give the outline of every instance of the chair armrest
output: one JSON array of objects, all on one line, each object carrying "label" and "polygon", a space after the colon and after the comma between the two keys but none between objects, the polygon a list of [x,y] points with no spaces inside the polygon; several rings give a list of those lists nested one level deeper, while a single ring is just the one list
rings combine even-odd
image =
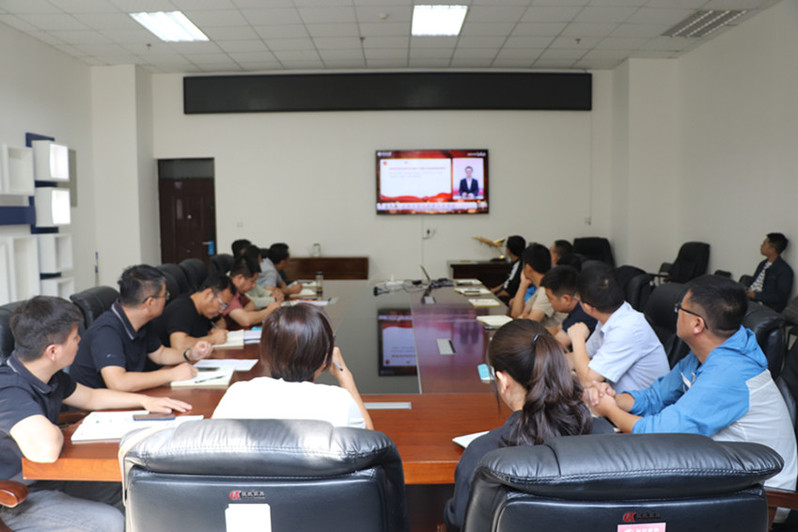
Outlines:
[{"label": "chair armrest", "polygon": [[798,492],[794,491],[775,488],[765,488],[768,504],[768,512],[769,516],[768,521],[768,530],[772,529],[773,520],[778,507],[794,510],[798,510]]},{"label": "chair armrest", "polygon": [[25,499],[29,491],[27,486],[17,481],[6,480],[4,481],[0,481],[0,505],[11,508],[15,507]]}]

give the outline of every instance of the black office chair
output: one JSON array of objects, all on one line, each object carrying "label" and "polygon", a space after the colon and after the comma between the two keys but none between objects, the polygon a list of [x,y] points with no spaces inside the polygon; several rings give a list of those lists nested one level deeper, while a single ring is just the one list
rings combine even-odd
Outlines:
[{"label": "black office chair", "polygon": [[609,265],[610,267],[615,268],[615,262],[611,247],[608,239],[601,237],[581,237],[574,239],[573,244],[574,252],[580,255],[586,260],[599,260]]},{"label": "black office chair", "polygon": [[782,315],[763,305],[750,301],[748,306],[742,325],[754,332],[757,342],[765,355],[768,362],[768,367],[774,380],[778,378],[781,371],[787,348],[786,338],[783,326],[785,321]]},{"label": "black office chair", "polygon": [[9,322],[12,314],[15,309],[25,301],[19,301],[10,303],[0,306],[0,363],[9,357],[13,351],[15,343]]},{"label": "black office chair", "polygon": [[211,264],[210,273],[222,275],[227,274],[231,269],[234,262],[234,257],[230,254],[225,254],[223,253],[215,255],[210,258]]},{"label": "black office chair", "polygon": [[264,503],[270,506],[272,531],[306,530],[395,532],[408,530],[402,463],[394,443],[382,433],[365,429],[335,428],[327,422],[306,420],[233,420],[212,419],[187,423],[152,434],[135,443],[142,434],[132,433],[119,444],[122,449],[132,446],[123,459],[123,478],[128,532],[189,530],[196,532],[225,530],[225,509],[239,505]]},{"label": "black office chair", "polygon": [[178,295],[191,292],[190,284],[183,269],[176,264],[170,263],[166,263],[155,267],[159,270],[167,277],[167,288],[173,300]]},{"label": "black office chair", "polygon": [[654,287],[653,282],[653,276],[641,269],[630,265],[624,265],[615,269],[615,273],[620,285],[623,287],[626,301],[636,310],[641,311],[645,306]]},{"label": "black office chair", "polygon": [[664,262],[660,267],[657,277],[669,282],[686,283],[692,279],[700,276],[706,274],[708,266],[710,249],[710,245],[702,242],[686,242],[680,248],[677,257],[673,263]]},{"label": "black office chair", "polygon": [[119,294],[117,290],[108,286],[96,286],[71,295],[70,299],[80,310],[83,315],[85,328],[88,328],[101,314],[110,309],[114,302],[119,298]]},{"label": "black office chair", "polygon": [[685,342],[676,336],[677,315],[674,311],[675,304],[679,303],[686,292],[686,288],[683,284],[675,283],[669,283],[655,287],[648,298],[643,313],[663,346],[671,367],[688,354],[689,348]]},{"label": "black office chair", "polygon": [[183,271],[189,283],[190,292],[196,292],[208,276],[209,271],[207,266],[201,259],[193,258],[189,258],[180,262],[179,266]]},{"label": "black office chair", "polygon": [[[786,355],[783,367],[776,383],[783,397],[797,437],[798,437],[798,343],[797,341]],[[792,510],[787,518],[787,523],[780,529],[787,530],[798,530],[798,493],[793,491],[768,488],[767,492],[770,504],[777,507],[788,508]]]},{"label": "black office chair", "polygon": [[739,442],[718,442],[696,434],[627,434],[558,437],[543,445],[509,447],[490,452],[481,461],[474,475],[464,527],[464,532],[531,532],[536,531],[581,532],[585,530],[621,530],[620,525],[660,523],[660,529],[672,532],[692,530],[722,530],[726,532],[765,532],[768,528],[768,503],[762,483],[780,471],[784,463],[778,453],[763,445]]}]

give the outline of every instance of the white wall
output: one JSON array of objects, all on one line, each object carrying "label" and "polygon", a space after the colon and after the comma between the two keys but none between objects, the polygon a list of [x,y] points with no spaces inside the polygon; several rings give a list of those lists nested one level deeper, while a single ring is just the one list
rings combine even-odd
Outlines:
[{"label": "white wall", "polygon": [[798,268],[798,221],[795,214],[798,197],[798,96],[798,1],[789,0],[775,6],[687,55],[679,61],[680,142],[682,191],[678,215],[679,233],[683,240],[702,240],[712,243],[710,269],[732,270],[735,278],[742,274],[751,274],[759,259],[759,245],[767,232],[781,231],[794,241],[785,254],[786,261]]},{"label": "white wall", "polygon": [[[548,244],[556,238],[570,238],[606,231],[608,209],[591,210],[592,181],[607,182],[606,175],[593,175],[607,168],[592,163],[593,133],[604,129],[591,112],[439,111],[275,113],[216,115],[183,115],[182,110],[182,75],[153,75],[155,158],[215,157],[218,241],[223,252],[235,238],[247,237],[264,246],[276,241],[288,241],[295,255],[307,255],[313,242],[320,242],[326,255],[370,255],[372,278],[421,276],[418,266],[422,261],[433,276],[447,275],[446,260],[454,259],[491,258],[493,252],[470,237],[481,236],[497,238],[516,233]],[[488,148],[490,155],[490,214],[446,216],[379,216],[375,214],[375,152],[380,149],[409,149],[413,148]],[[433,238],[422,240],[426,228],[434,231]],[[596,95],[606,99],[608,91],[601,89]],[[602,100],[595,103],[601,109],[608,104]],[[593,225],[587,226],[584,218],[591,216]]]},{"label": "white wall", "polygon": [[72,224],[60,231],[72,233],[75,265],[74,274],[77,290],[94,285],[93,256],[96,246],[95,237],[92,128],[91,121],[91,102],[90,67],[37,40],[30,38],[7,26],[0,24],[0,86],[0,142],[15,146],[25,146],[25,132],[35,133],[55,137],[58,143],[69,146],[76,153],[77,207],[72,209]]}]

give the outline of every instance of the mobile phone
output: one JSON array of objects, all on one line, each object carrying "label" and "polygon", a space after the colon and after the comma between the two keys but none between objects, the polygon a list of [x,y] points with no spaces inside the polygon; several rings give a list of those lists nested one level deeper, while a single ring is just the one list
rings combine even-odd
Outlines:
[{"label": "mobile phone", "polygon": [[136,414],[132,416],[135,421],[144,420],[171,420],[175,419],[175,413],[148,413],[146,414]]}]

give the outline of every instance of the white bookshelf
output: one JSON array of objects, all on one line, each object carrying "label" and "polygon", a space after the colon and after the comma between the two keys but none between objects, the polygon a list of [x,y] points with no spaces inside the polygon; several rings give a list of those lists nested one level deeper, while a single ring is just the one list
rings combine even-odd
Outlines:
[{"label": "white bookshelf", "polygon": [[75,293],[74,279],[70,277],[64,278],[57,278],[45,279],[41,280],[41,295],[57,297],[68,299],[70,295]]},{"label": "white bookshelf", "polygon": [[9,277],[11,289],[10,291],[11,301],[17,301],[27,299],[39,294],[40,289],[39,274],[38,249],[37,240],[33,234],[24,236],[12,236],[5,239],[9,254],[9,263],[11,270]]},{"label": "white bookshelf", "polygon": [[69,151],[68,147],[54,143],[48,140],[38,140],[31,143],[33,151],[34,165],[34,176],[37,181],[53,181],[68,182],[70,178],[69,171]]},{"label": "white bookshelf", "polygon": [[37,187],[35,190],[34,200],[36,217],[36,227],[42,227],[47,228],[71,224],[71,215],[70,194],[70,190],[53,187]]},{"label": "white bookshelf", "polygon": [[72,239],[71,234],[65,234],[58,233],[54,234],[41,234],[37,235],[38,245],[40,273],[47,274],[56,274],[73,269]]},{"label": "white bookshelf", "polygon": [[21,148],[9,146],[5,144],[0,144],[0,194],[9,195],[31,196],[34,195],[34,174],[33,151],[31,148]]},{"label": "white bookshelf", "polygon": [[6,242],[0,240],[0,305],[3,305],[12,302],[11,293],[11,271],[8,254],[8,247]]}]

